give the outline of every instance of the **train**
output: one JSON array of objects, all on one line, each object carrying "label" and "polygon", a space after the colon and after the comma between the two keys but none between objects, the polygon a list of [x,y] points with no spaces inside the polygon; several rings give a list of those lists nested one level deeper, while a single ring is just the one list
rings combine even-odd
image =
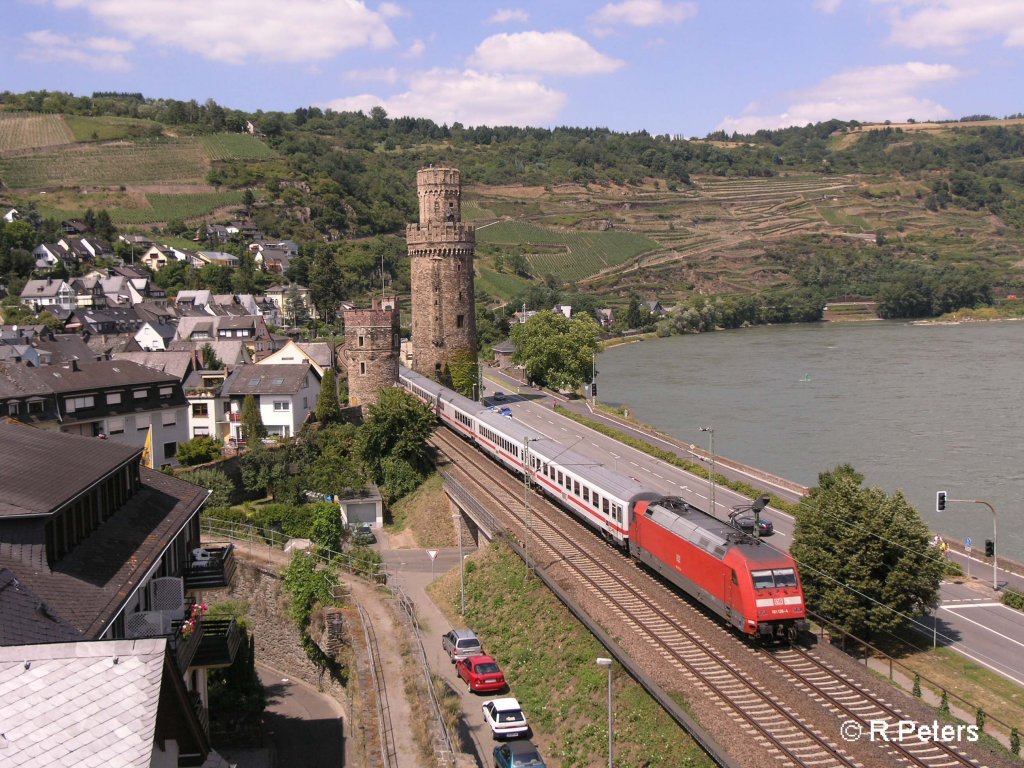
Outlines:
[{"label": "train", "polygon": [[623,475],[492,408],[487,407],[403,366],[397,384],[429,406],[440,422],[518,476],[525,474],[540,492],[596,531],[600,536],[698,601],[743,635],[765,641],[790,641],[809,628],[798,569],[791,556],[678,498],[646,487],[634,477]]}]

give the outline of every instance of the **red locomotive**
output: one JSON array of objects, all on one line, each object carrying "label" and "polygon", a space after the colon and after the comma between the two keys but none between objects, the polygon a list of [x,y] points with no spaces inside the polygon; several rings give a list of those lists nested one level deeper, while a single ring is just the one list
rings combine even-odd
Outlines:
[{"label": "red locomotive", "polygon": [[800,631],[808,629],[803,594],[796,566],[789,554],[767,545],[675,497],[640,501],[634,507],[629,544],[630,554],[721,616],[740,632],[765,640],[794,640]]}]

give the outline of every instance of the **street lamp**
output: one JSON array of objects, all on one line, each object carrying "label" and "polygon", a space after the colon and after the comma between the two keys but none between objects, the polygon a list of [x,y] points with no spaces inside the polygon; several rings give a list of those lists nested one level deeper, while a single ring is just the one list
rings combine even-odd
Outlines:
[{"label": "street lamp", "polygon": [[607,669],[608,689],[607,697],[608,717],[608,767],[613,768],[613,710],[612,687],[612,659],[603,657],[599,657],[595,660],[598,665]]},{"label": "street lamp", "polygon": [[714,439],[714,429],[709,426],[698,427],[700,431],[709,433],[710,475],[709,473],[710,483],[710,503],[712,516],[716,516],[715,493],[715,462]]}]

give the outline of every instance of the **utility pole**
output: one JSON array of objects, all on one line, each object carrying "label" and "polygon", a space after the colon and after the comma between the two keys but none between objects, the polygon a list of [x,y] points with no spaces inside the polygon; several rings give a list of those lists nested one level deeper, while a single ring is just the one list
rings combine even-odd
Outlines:
[{"label": "utility pole", "polygon": [[526,513],[525,555],[526,569],[526,577],[529,578],[531,566],[529,547],[532,524],[532,513],[529,501],[530,480],[529,467],[529,443],[532,441],[530,437],[524,437],[523,463],[524,495],[523,499]]},{"label": "utility pole", "polygon": [[715,491],[715,460],[714,437],[714,429],[709,426],[703,426],[699,428],[700,431],[709,433],[710,475],[709,473],[710,485],[710,512],[712,516],[716,516]]}]

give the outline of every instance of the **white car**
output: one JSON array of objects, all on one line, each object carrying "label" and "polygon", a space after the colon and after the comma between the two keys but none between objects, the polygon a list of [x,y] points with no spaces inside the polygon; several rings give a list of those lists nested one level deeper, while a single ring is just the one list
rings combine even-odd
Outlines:
[{"label": "white car", "polygon": [[529,729],[526,718],[517,699],[509,697],[486,701],[482,706],[484,720],[490,728],[495,739],[526,735]]}]

